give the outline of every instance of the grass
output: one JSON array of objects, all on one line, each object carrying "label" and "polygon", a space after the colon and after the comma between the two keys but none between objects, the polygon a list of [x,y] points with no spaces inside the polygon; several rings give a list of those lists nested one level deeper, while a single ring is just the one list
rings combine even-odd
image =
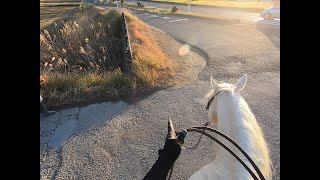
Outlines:
[{"label": "grass", "polygon": [[106,5],[112,5],[112,6],[116,5],[116,3],[112,1],[112,0],[108,2],[107,0],[100,0],[95,4]]},{"label": "grass", "polygon": [[[40,30],[44,29],[45,28],[50,29],[53,24],[60,21],[65,18],[65,16],[71,13],[75,12],[79,12],[80,7],[79,4],[74,4],[68,5],[59,3],[55,3],[51,5],[47,5],[43,3],[40,2]],[[85,2],[83,7],[85,12],[91,9],[93,5],[89,5],[87,4]],[[76,1],[71,0],[69,1],[62,1],[65,2],[78,2]],[[61,2],[59,1],[49,1],[52,2]]]},{"label": "grass", "polygon": [[46,28],[51,25],[60,20],[69,12],[73,9],[75,8],[73,7],[67,6],[61,7],[63,6],[59,6],[57,7],[40,7],[40,29]]},{"label": "grass", "polygon": [[[259,11],[271,6],[274,4],[271,2],[266,2],[248,1],[239,1],[233,0],[235,1],[227,0],[194,0],[190,2],[193,5],[203,5],[219,7],[223,7],[240,8],[255,10]],[[189,4],[189,1],[187,0],[152,0],[150,1],[161,2],[167,2],[176,3]]]},{"label": "grass", "polygon": [[224,21],[234,22],[239,20],[232,19],[224,16],[219,16],[207,15],[198,13],[190,12],[178,11],[174,13],[171,12],[171,9],[167,8],[158,8],[151,6],[146,6],[146,5],[142,8],[133,3],[125,3],[126,5],[132,9],[140,11],[155,13],[160,14],[170,14],[181,15],[189,17],[193,17],[205,19],[211,20]]},{"label": "grass", "polygon": [[152,6],[144,5],[143,9],[142,7],[138,7],[136,3],[132,3],[126,2],[124,4],[128,7],[132,9],[138,10],[141,11],[156,13],[161,14],[169,14],[171,13],[171,9],[165,8],[157,8]]},{"label": "grass", "polygon": [[167,85],[169,79],[174,76],[175,72],[175,65],[161,49],[157,44],[155,40],[150,36],[148,36],[148,27],[145,23],[141,21],[135,16],[131,14],[127,10],[123,10],[127,16],[128,23],[129,35],[131,39],[131,44],[134,58],[133,67],[137,80],[138,85],[150,87],[161,87]]},{"label": "grass", "polygon": [[83,1],[79,0],[40,0],[40,7],[48,7],[63,6],[79,6],[79,4]]},{"label": "grass", "polygon": [[111,99],[116,98],[120,96],[126,96],[130,95],[133,91],[134,86],[135,82],[131,79],[124,75],[118,68],[114,70],[109,72],[100,73],[92,72],[84,74],[72,73],[65,74],[57,73],[50,73],[46,74],[48,78],[41,93],[49,107],[55,106],[62,106],[72,104],[88,102],[99,99]]},{"label": "grass", "polygon": [[[55,24],[51,30],[43,29],[40,34],[40,73],[46,78],[41,93],[48,107],[62,107],[66,105],[106,100],[122,97],[126,97],[134,93],[136,88],[153,89],[153,88],[164,87],[168,84],[168,80],[174,75],[174,64],[148,34],[148,27],[136,17],[130,14],[126,11],[130,36],[134,59],[133,64],[133,76],[128,76],[124,75],[119,68],[122,62],[122,51],[121,49],[123,41],[121,35],[121,15],[115,11],[110,11],[103,13],[93,13],[98,9],[93,7],[86,15],[76,14],[72,20]],[[96,14],[91,17],[87,14]]]},{"label": "grass", "polygon": [[83,0],[40,0],[40,3],[57,3],[72,2],[80,2]]},{"label": "grass", "polygon": [[[90,11],[87,14],[79,14],[75,15],[74,19],[63,23],[57,24],[50,30],[43,29],[40,34],[40,73],[48,77],[43,89],[42,94],[48,105],[60,105],[69,104],[73,102],[84,102],[95,97],[114,97],[118,95],[123,95],[128,93],[121,89],[131,87],[131,82],[123,75],[119,69],[121,62],[122,48],[122,39],[120,35],[121,15],[114,11],[111,11],[105,15],[99,14],[92,17],[88,16],[88,14],[95,14]],[[132,92],[130,89],[128,92]]]}]

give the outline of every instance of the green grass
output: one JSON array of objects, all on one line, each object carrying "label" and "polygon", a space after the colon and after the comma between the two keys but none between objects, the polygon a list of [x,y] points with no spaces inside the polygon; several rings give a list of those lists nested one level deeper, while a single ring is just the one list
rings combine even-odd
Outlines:
[{"label": "green grass", "polygon": [[[242,8],[246,9],[250,9],[259,11],[264,9],[265,8],[270,7],[274,4],[271,2],[267,2],[249,1],[239,1],[233,0],[235,1],[227,0],[195,0],[190,2],[192,3],[190,4],[199,5],[203,5],[221,7]],[[161,2],[167,2],[176,3],[189,4],[189,1],[187,0],[152,0],[150,1]]]},{"label": "green grass", "polygon": [[47,74],[48,78],[41,93],[45,100],[48,106],[62,106],[70,104],[88,102],[94,99],[109,99],[116,98],[120,96],[126,96],[130,95],[133,91],[134,84],[134,80],[126,76],[118,69],[110,72],[98,73],[93,72],[86,74],[79,74],[75,73],[65,74],[57,73]]}]

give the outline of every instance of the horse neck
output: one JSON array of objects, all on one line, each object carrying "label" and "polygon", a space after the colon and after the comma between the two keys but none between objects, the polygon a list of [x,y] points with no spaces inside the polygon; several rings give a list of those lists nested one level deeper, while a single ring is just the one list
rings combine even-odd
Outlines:
[{"label": "horse neck", "polygon": [[[228,136],[232,139],[239,144],[239,138],[238,140],[239,131],[237,122],[235,119],[233,100],[230,92],[222,91],[217,98],[217,114],[218,122],[217,126],[220,131]],[[212,162],[214,169],[218,168],[220,170],[219,174],[228,174],[228,178],[233,179],[239,176],[239,171],[240,173],[239,167],[236,166],[235,158],[228,152],[220,147],[221,149],[217,153],[215,160]],[[237,154],[238,150],[228,141],[222,137],[218,136],[219,140]]]},{"label": "horse neck", "polygon": [[[219,130],[228,136],[236,142],[253,160],[257,165],[267,179],[271,179],[269,166],[269,160],[267,147],[265,142],[263,138],[261,130],[256,121],[254,115],[253,115],[244,99],[240,95],[234,94],[232,96],[231,92],[223,92],[217,99],[217,106],[218,126]],[[235,177],[239,177],[239,179],[249,179],[252,177],[250,175],[244,168],[230,153],[224,150],[220,150],[217,154],[216,159],[214,162],[218,161],[223,166],[228,166],[233,169],[234,175]],[[233,151],[243,160],[248,162],[244,156],[229,142],[223,138],[220,138],[220,140]],[[252,170],[254,168],[248,163],[246,163]]]}]

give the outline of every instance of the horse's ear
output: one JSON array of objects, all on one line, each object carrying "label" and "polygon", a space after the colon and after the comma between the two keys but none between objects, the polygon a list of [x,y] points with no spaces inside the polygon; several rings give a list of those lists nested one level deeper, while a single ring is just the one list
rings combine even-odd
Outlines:
[{"label": "horse's ear", "polygon": [[235,86],[234,89],[235,92],[239,92],[240,91],[245,87],[247,80],[247,76],[245,73],[237,82],[234,86]]},{"label": "horse's ear", "polygon": [[212,76],[211,77],[211,85],[215,93],[219,88],[219,84],[214,80]]}]

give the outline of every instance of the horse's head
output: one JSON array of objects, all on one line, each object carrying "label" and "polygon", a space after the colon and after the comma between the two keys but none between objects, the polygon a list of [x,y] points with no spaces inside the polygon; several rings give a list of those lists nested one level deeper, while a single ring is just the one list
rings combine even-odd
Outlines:
[{"label": "horse's head", "polygon": [[211,83],[212,89],[205,97],[208,101],[207,107],[208,111],[208,117],[210,122],[211,122],[215,125],[217,125],[218,121],[217,112],[217,99],[219,99],[214,97],[217,96],[219,92],[224,91],[228,91],[233,93],[237,93],[242,90],[245,86],[247,81],[247,75],[245,74],[234,84],[222,83],[218,84],[213,78],[211,75]]}]

